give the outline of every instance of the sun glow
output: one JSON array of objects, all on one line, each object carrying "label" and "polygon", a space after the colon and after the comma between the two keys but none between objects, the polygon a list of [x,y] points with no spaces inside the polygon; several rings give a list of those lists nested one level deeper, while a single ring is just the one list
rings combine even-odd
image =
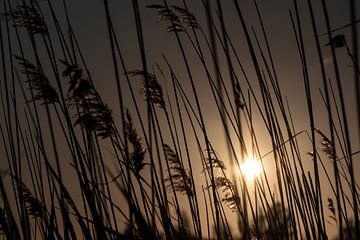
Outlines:
[{"label": "sun glow", "polygon": [[245,175],[244,176],[249,180],[253,180],[254,178],[259,176],[263,170],[262,166],[260,161],[255,159],[251,157],[247,157],[241,165],[240,163],[240,173]]}]

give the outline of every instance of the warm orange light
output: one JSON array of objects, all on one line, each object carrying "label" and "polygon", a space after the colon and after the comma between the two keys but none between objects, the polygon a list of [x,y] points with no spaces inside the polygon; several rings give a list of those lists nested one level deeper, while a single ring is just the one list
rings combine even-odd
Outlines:
[{"label": "warm orange light", "polygon": [[260,161],[250,157],[247,157],[241,165],[240,163],[240,171],[249,181],[254,179],[254,178],[259,176],[263,170],[262,166]]}]

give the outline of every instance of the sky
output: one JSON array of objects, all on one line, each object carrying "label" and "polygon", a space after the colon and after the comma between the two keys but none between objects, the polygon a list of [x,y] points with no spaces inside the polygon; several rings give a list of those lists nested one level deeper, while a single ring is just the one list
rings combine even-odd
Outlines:
[{"label": "sky", "polygon": [[[309,130],[310,125],[305,100],[304,86],[298,52],[289,14],[290,9],[294,15],[293,2],[286,0],[272,1],[258,0],[258,4],[262,15],[272,52],[283,96],[286,96],[289,103],[296,131]],[[108,40],[104,37],[107,33],[104,12],[98,10],[103,8],[101,1],[87,1],[75,0],[68,3],[74,28],[77,34],[94,78],[99,80],[98,88],[100,92],[109,92],[114,89],[111,71],[110,55]],[[173,36],[165,31],[166,24],[161,22],[153,9],[146,8],[146,4],[162,4],[162,1],[139,1],[143,26],[147,60],[149,67],[156,63],[165,68],[161,54],[165,54],[174,68],[185,88],[190,92],[184,65],[181,61],[179,49]],[[315,116],[315,125],[328,134],[326,110],[319,91],[322,87],[319,64],[316,53],[309,15],[307,9],[306,1],[299,1],[300,18],[302,19],[304,40],[307,53]],[[111,11],[116,31],[123,53],[124,57],[129,69],[139,69],[141,65],[137,42],[134,40],[136,35],[132,9],[130,1],[109,1]],[[189,50],[191,68],[196,80],[200,101],[204,108],[206,126],[209,130],[209,137],[222,160],[228,157],[223,134],[221,130],[221,123],[214,103],[210,97],[210,91],[202,68],[193,51]],[[232,1],[222,1],[225,18],[225,22],[232,40],[250,78],[255,77],[251,64],[248,48],[236,14]],[[347,99],[348,113],[352,130],[356,129],[354,96],[352,73],[351,67],[346,67],[351,64],[344,50],[340,49],[338,53],[341,67],[345,98]],[[331,21],[332,28],[346,25],[350,20],[347,1],[332,0],[327,2]],[[272,146],[258,112],[254,111],[254,124],[260,147],[261,156],[273,150]],[[253,26],[257,35],[261,36],[261,31],[253,1],[243,0],[238,2],[244,14],[248,28]],[[206,18],[201,1],[187,1],[189,9],[196,17],[203,29],[207,32]],[[313,1],[319,32],[326,32],[319,1]],[[331,78],[332,65],[330,50],[323,47],[325,67]],[[298,138],[303,152],[311,151],[310,142],[305,134],[301,134]],[[357,131],[351,131],[354,151],[359,148]],[[274,166],[272,158],[268,156],[263,162],[268,171],[272,170]],[[225,57],[220,53],[220,68],[226,73]],[[310,172],[312,167],[312,162],[309,156],[308,161],[303,164]],[[338,32],[350,39],[350,28]],[[169,5],[183,6],[182,1],[169,1]],[[329,196],[330,186],[324,184],[325,196]],[[105,94],[107,102],[113,102],[112,94]],[[329,41],[323,36],[320,40],[322,47]],[[250,146],[250,135],[245,133],[248,146]],[[330,161],[325,161],[326,168],[331,169]],[[329,232],[336,231],[334,227],[330,225]],[[264,39],[260,36],[260,41],[264,48]],[[201,169],[200,165],[195,164],[196,168]],[[186,45],[187,49],[191,49],[190,45]],[[355,169],[360,169],[357,163]],[[216,1],[212,1],[213,7]]]},{"label": "sky", "polygon": [[[304,85],[301,70],[301,65],[289,14],[289,9],[294,13],[293,1],[281,0],[274,2],[260,0],[258,3],[268,36],[282,91],[289,101],[290,107],[297,110],[292,112],[298,132],[309,128],[309,122],[305,102]],[[99,79],[99,91],[107,92],[114,88],[114,84],[111,78],[112,69],[108,39],[103,36],[107,35],[105,18],[101,1],[86,1],[76,0],[68,3],[74,30],[77,34],[86,59],[94,79]],[[165,66],[161,54],[165,54],[169,61],[176,66],[177,73],[185,78],[184,67],[179,58],[180,53],[174,37],[165,31],[166,24],[161,22],[153,9],[145,8],[149,4],[162,4],[162,1],[139,1],[142,16],[147,61],[150,66],[156,63],[163,67]],[[136,36],[132,7],[130,1],[109,1],[112,15],[119,42],[126,62],[129,69],[137,69],[142,67],[137,43],[133,40]],[[299,8],[303,26],[304,41],[307,52],[313,99],[316,103],[315,112],[315,121],[319,128],[326,128],[327,123],[324,119],[325,109],[319,90],[322,86],[322,81],[320,77],[320,68],[314,47],[315,47],[306,1],[299,1]],[[250,76],[254,76],[245,39],[235,12],[232,1],[224,1],[225,22],[234,43],[235,48],[239,51],[240,58]],[[344,69],[342,78],[345,96],[349,101],[349,119],[354,119],[356,108],[352,105],[354,94],[350,63],[345,50],[339,49],[338,53],[340,65]],[[350,20],[348,6],[344,1],[327,1],[332,28],[334,28],[348,24]],[[244,14],[248,27],[254,26],[256,33],[261,36],[261,31],[253,1],[247,0],[238,2]],[[190,60],[194,61],[192,65],[193,73],[198,77],[200,100],[208,101],[209,88],[204,77],[204,72],[194,55],[190,55]],[[194,13],[204,30],[207,31],[206,20],[201,1],[190,1],[188,6],[190,11]],[[322,33],[326,31],[320,6],[320,1],[314,1],[314,9],[318,21],[318,30]],[[325,66],[329,73],[332,71],[330,48],[323,47],[323,53]],[[337,33],[345,34],[349,42],[351,29],[347,28]],[[182,1],[169,1],[169,5],[177,5],[182,6]],[[324,45],[329,41],[324,37],[320,37],[320,44]],[[217,122],[209,120],[209,128],[215,127]],[[215,108],[211,108],[208,114],[217,115]],[[221,68],[226,71],[225,61]],[[109,93],[109,101],[114,101]],[[224,57],[220,52],[220,56],[224,62]],[[185,89],[188,86],[184,78]],[[262,36],[259,41],[264,44]],[[219,117],[208,117],[212,120]]]},{"label": "sky", "polygon": [[[287,98],[294,122],[295,132],[308,131],[310,126],[307,110],[300,58],[298,52],[289,14],[290,9],[294,15],[293,1],[283,0],[274,1],[258,0],[258,4],[264,23],[277,72],[283,96]],[[118,103],[114,78],[112,61],[103,2],[98,0],[73,0],[67,2],[70,20],[82,51],[96,88],[109,106],[113,106],[114,112],[118,112]],[[145,7],[149,4],[163,4],[162,1],[139,0],[147,61],[149,67],[155,67],[156,63],[166,70],[166,65],[162,55],[163,53],[174,68],[184,88],[192,99],[190,85],[175,37],[165,31],[166,23],[160,22],[155,10]],[[136,38],[136,28],[131,1],[120,0],[109,0],[110,10],[115,30],[128,70],[142,69],[139,47]],[[186,43],[185,47],[188,51],[192,72],[195,76],[200,102],[204,107],[205,123],[209,131],[209,137],[218,153],[224,159],[228,157],[225,141],[225,137],[217,110],[207,82],[206,75],[190,44]],[[315,125],[328,134],[328,128],[326,108],[322,100],[320,92],[322,85],[319,62],[317,58],[311,24],[306,1],[299,1],[300,18],[302,19],[304,40],[308,61],[315,117]],[[222,1],[225,19],[225,24],[235,47],[257,93],[259,89],[257,85],[246,41],[232,1]],[[351,62],[344,49],[337,49],[341,70],[341,76],[351,131],[350,131],[354,152],[359,149],[356,121],[356,106],[354,102],[354,92]],[[332,29],[350,23],[347,1],[339,0],[327,0]],[[253,101],[251,103],[254,108],[254,125],[260,148],[260,157],[273,150],[268,134]],[[238,1],[245,18],[248,27],[253,27],[260,40],[261,47],[265,47],[258,18],[257,18],[253,0]],[[194,14],[203,30],[207,34],[206,16],[201,0],[197,1],[187,1],[190,12]],[[335,84],[332,67],[330,48],[322,47],[326,71],[330,80]],[[319,32],[326,32],[320,5],[320,1],[313,1]],[[60,19],[60,24],[66,25],[65,17],[61,1],[52,1],[53,6]],[[311,151],[311,144],[306,135],[301,133],[298,140],[304,153]],[[224,54],[219,50],[220,68],[224,75],[225,81],[229,81]],[[248,88],[238,66],[234,67],[246,93]],[[264,159],[264,166],[269,169],[273,169],[273,160],[270,155]],[[350,40],[350,27],[337,32],[345,35],[347,40]],[[169,0],[169,5],[184,6],[181,0]],[[250,133],[245,131],[246,144],[251,148]],[[132,107],[129,93],[125,97],[125,105]],[[310,157],[305,166],[310,171],[312,164]],[[321,37],[320,40],[323,47],[328,41],[325,37]],[[44,18],[50,18],[50,11],[44,11]],[[46,3],[40,1],[40,5],[43,9],[47,9]],[[330,187],[324,185],[325,192],[330,191]],[[165,90],[166,82],[159,80]],[[331,164],[327,162],[326,168],[331,169]],[[194,167],[201,169],[199,162]],[[209,57],[206,61],[211,64]],[[145,110],[144,103],[141,110]],[[356,164],[357,171],[360,165]],[[215,1],[210,2],[215,6]],[[213,17],[217,12],[213,11]],[[139,102],[142,96],[138,96]],[[3,148],[0,153],[4,154]],[[210,57],[207,51],[206,56]],[[119,117],[115,114],[115,119]]]},{"label": "sky", "polygon": [[[280,82],[285,95],[289,95],[289,101],[296,106],[303,103],[303,83],[300,75],[299,59],[288,10],[294,10],[292,1],[280,0],[275,3],[267,1],[257,1],[264,21],[276,66],[278,70]],[[110,53],[107,33],[105,18],[101,1],[86,1],[76,0],[68,3],[71,18],[74,30],[77,34],[85,56],[95,78],[101,78],[103,83],[111,72]],[[154,10],[146,8],[147,4],[163,3],[160,1],[156,2],[140,1],[140,5],[142,16],[146,52],[149,64],[164,63],[160,54],[164,53],[170,60],[178,59],[179,53],[174,37],[164,31],[166,24],[160,22]],[[136,34],[131,1],[109,1],[115,26],[124,57],[130,69],[141,67],[140,57],[137,44],[134,40]],[[249,68],[251,64],[247,60],[249,56],[245,40],[231,1],[224,1],[225,22],[229,29],[229,33],[233,36],[235,48],[242,52],[240,56],[245,66]],[[304,27],[305,44],[309,51],[309,65],[314,67],[309,70],[315,75],[312,81],[316,89],[322,85],[318,76],[319,68],[317,58],[313,50],[314,42],[305,0],[299,2],[300,9]],[[348,5],[342,1],[334,1],[327,1],[333,28],[349,23]],[[249,27],[254,25],[256,33],[261,36],[259,22],[256,16],[253,1],[248,0],[239,2]],[[203,28],[207,31],[205,15],[201,1],[190,1],[189,6],[190,11],[194,13]],[[321,24],[318,25],[319,32],[325,32],[319,1],[315,1],[315,12]],[[324,59],[330,69],[330,51],[324,48]],[[182,5],[182,1],[170,1],[168,5]],[[344,84],[346,93],[351,92],[351,84]],[[345,29],[340,33],[348,35],[351,29]],[[302,116],[304,112],[296,111],[294,116]],[[320,38],[321,44],[327,43],[327,38]],[[109,86],[111,84],[99,84],[100,88]],[[339,51],[339,57],[345,56],[344,52]],[[100,58],[105,64],[99,64]],[[349,63],[344,58],[344,65]],[[318,92],[314,91],[314,95],[318,95]],[[343,81],[351,81],[350,78]]]}]

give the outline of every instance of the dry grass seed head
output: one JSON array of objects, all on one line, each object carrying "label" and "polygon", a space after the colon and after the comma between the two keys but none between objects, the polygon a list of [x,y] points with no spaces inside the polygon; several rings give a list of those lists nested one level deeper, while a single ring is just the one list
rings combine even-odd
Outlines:
[{"label": "dry grass seed head", "polygon": [[[66,77],[70,79],[69,83],[68,96],[67,100],[70,107],[75,105],[80,106],[76,115],[76,119],[74,125],[81,125],[86,129],[90,131],[94,131],[98,137],[100,137],[103,139],[113,136],[116,132],[115,125],[113,121],[113,115],[111,109],[102,100],[92,85],[89,80],[83,78],[82,73],[83,71],[76,65],[74,65],[62,60],[59,61],[66,67],[62,74],[65,78]],[[82,103],[79,105],[77,104]]]},{"label": "dry grass seed head", "polygon": [[113,117],[111,109],[105,104],[95,96],[93,96],[86,99],[82,105],[82,109],[78,113],[74,125],[80,125],[91,131],[95,131],[96,135],[104,139],[114,135],[116,131],[115,126],[113,121]]},{"label": "dry grass seed head", "polygon": [[58,95],[54,88],[51,85],[47,77],[42,73],[41,69],[35,66],[30,62],[24,58],[14,55],[16,56],[14,56],[23,69],[22,68],[21,73],[26,74],[28,77],[29,83],[31,86],[35,91],[34,99],[32,100],[41,100],[42,104],[49,103],[54,103],[59,101]]},{"label": "dry grass seed head", "polygon": [[33,195],[23,182],[21,181],[16,177],[12,175],[12,178],[15,180],[17,188],[16,195],[17,199],[21,197],[25,204],[28,215],[33,217],[36,218],[40,218],[46,221],[47,221],[48,216],[48,212],[45,206],[40,200],[33,196]]},{"label": "dry grass seed head", "polygon": [[6,12],[3,16],[7,21],[11,21],[11,19],[14,23],[13,27],[14,26],[21,27],[25,27],[33,34],[43,34],[48,35],[48,30],[43,17],[42,17],[39,9],[37,4],[34,4],[35,7],[20,5],[16,6],[14,10]]},{"label": "dry grass seed head", "polygon": [[332,141],[318,128],[315,128],[315,130],[322,138],[321,143],[322,147],[321,150],[326,154],[330,157],[328,158],[333,158],[334,150],[334,145]]},{"label": "dry grass seed head", "polygon": [[182,25],[181,20],[172,10],[162,5],[154,4],[152,5],[147,5],[147,9],[148,8],[156,9],[161,22],[166,22],[172,24],[167,27],[166,26],[166,31],[169,32],[181,32],[185,30],[184,26]]},{"label": "dry grass seed head", "polygon": [[[221,190],[224,196],[220,199],[233,211],[237,211],[238,207],[240,203],[240,197],[233,183],[226,177],[221,176],[219,177],[215,177],[215,188]],[[212,185],[210,185],[205,188],[208,189],[212,187]]]},{"label": "dry grass seed head", "polygon": [[165,103],[162,91],[162,88],[160,84],[159,84],[155,75],[151,73],[145,73],[144,71],[140,70],[133,70],[126,73],[130,75],[131,76],[139,76],[141,77],[143,82],[143,86],[139,91],[140,94],[146,97],[146,100],[149,101],[163,109],[165,109]]},{"label": "dry grass seed head", "polygon": [[127,119],[126,126],[127,136],[129,141],[132,145],[133,150],[131,153],[130,166],[133,170],[136,176],[140,176],[140,172],[144,167],[147,163],[144,163],[146,150],[142,147],[141,140],[141,138],[139,137],[135,127],[134,126],[132,118],[128,109],[126,109],[126,121]]},{"label": "dry grass seed head", "polygon": [[93,87],[89,81],[89,80],[83,78],[83,70],[77,67],[79,66],[75,65],[74,65],[62,60],[59,61],[66,66],[66,67],[62,74],[65,77],[70,78],[69,83],[70,85],[68,91],[68,98],[70,99],[74,99],[77,101],[82,100],[88,98],[95,93]]},{"label": "dry grass seed head", "polygon": [[205,165],[205,167],[202,172],[207,171],[205,170],[210,170],[211,167],[215,169],[217,169],[221,172],[227,169],[225,165],[217,156],[216,152],[213,150],[211,150],[210,153],[210,157],[206,158]]},{"label": "dry grass seed head", "polygon": [[200,28],[200,26],[195,17],[195,16],[186,9],[176,6],[172,6],[172,7],[175,11],[179,13],[179,20],[186,25],[191,27],[194,28]]},{"label": "dry grass seed head", "polygon": [[[168,182],[169,182],[168,187],[170,187],[174,186],[175,191],[177,191],[181,193],[186,194],[189,196],[193,196],[193,184],[191,176],[190,178],[190,173],[183,168],[181,161],[175,152],[169,146],[165,144],[164,146],[164,150],[167,157],[167,159],[170,163],[170,168],[169,177],[164,180]],[[172,180],[173,186],[171,183]]]}]

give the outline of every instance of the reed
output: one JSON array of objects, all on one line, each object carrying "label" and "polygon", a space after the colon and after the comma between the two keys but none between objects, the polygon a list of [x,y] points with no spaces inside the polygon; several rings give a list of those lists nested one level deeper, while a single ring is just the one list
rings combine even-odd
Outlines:
[{"label": "reed", "polygon": [[[106,59],[91,59],[82,35],[76,31],[74,14],[67,1],[35,0],[10,1],[3,0],[0,27],[1,65],[0,98],[1,109],[0,130],[2,140],[0,178],[0,236],[4,239],[304,239],[360,239],[359,206],[358,145],[360,116],[357,18],[354,0],[348,0],[350,18],[345,26],[336,27],[326,0],[293,1],[288,17],[289,43],[295,48],[282,51],[295,51],[292,69],[298,68],[293,77],[302,83],[303,89],[288,93],[283,80],[283,68],[277,58],[277,46],[272,43],[274,27],[267,26],[265,10],[257,0],[251,2],[255,24],[238,1],[178,1],[176,6],[169,0],[153,3],[135,0],[118,3],[108,0],[98,1],[100,8],[95,11],[103,17],[95,20],[103,23],[104,36],[92,36],[107,43],[95,46],[105,53]],[[115,8],[123,4],[133,9],[128,14],[130,29],[122,29]],[[261,173],[249,178],[243,164],[249,156],[258,159]],[[153,52],[152,48],[158,49],[158,43],[150,41],[157,36],[167,38],[160,43],[170,47],[169,52]],[[104,77],[94,74],[106,64],[108,69]],[[130,38],[133,45],[127,46],[123,36]],[[291,105],[301,95],[298,106]],[[154,27],[149,37],[148,25]],[[354,81],[348,83],[349,72]]]}]

